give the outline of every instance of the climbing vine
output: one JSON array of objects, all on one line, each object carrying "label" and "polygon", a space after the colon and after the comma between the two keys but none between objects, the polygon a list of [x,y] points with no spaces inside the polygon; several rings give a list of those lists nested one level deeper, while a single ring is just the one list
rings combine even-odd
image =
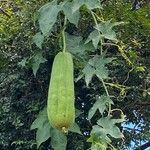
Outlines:
[{"label": "climbing vine", "polygon": [[[113,95],[110,94],[108,86],[117,86],[122,90],[122,88],[111,82],[111,78],[109,76],[109,71],[107,67],[111,64],[116,61],[117,58],[112,54],[110,55],[104,45],[115,45],[123,58],[131,65],[130,61],[123,49],[123,44],[120,45],[121,41],[117,39],[116,31],[113,29],[117,26],[124,24],[124,22],[112,22],[112,20],[104,20],[101,16],[103,15],[101,11],[104,8],[99,0],[89,1],[80,0],[66,1],[60,1],[54,0],[54,1],[47,3],[39,9],[38,23],[39,23],[40,30],[33,38],[34,43],[42,50],[42,45],[45,38],[50,37],[51,34],[55,35],[58,40],[60,51],[63,46],[63,51],[66,50],[70,52],[74,57],[74,61],[82,66],[80,70],[78,70],[79,74],[75,80],[77,82],[84,79],[87,89],[92,83],[92,79],[95,78],[99,85],[103,87],[104,91],[94,96],[95,98],[95,102],[91,108],[90,108],[87,116],[87,120],[92,123],[92,117],[98,113],[98,116],[96,121],[93,125],[88,138],[87,137],[87,142],[91,143],[90,149],[93,150],[98,149],[105,150],[108,148],[112,150],[116,149],[112,142],[112,138],[120,139],[123,141],[124,136],[117,125],[125,121],[125,117],[123,113],[120,109],[112,109],[112,105],[115,105],[112,99]],[[62,144],[64,150],[66,149],[67,141],[67,137],[62,133],[53,129],[48,123],[44,124],[45,120],[47,123],[46,111],[42,111],[39,115],[37,119],[32,123],[31,129],[38,128],[36,135],[37,142],[38,146],[50,137],[51,137],[51,143],[53,148],[56,149],[62,148]],[[83,15],[87,15],[88,18],[91,18],[91,26],[92,30],[84,37],[81,36],[82,33],[78,32],[78,35],[68,33],[67,30],[68,26],[72,24],[77,30],[79,27],[79,25],[82,21]],[[80,128],[77,124],[75,126],[71,127],[70,131],[80,133],[83,137],[85,133],[81,133]],[[114,119],[113,112],[115,111],[117,111],[121,114]],[[60,27],[56,28],[56,23],[60,23]],[[79,55],[87,55],[81,59]],[[57,135],[59,138],[55,139]],[[86,22],[83,23],[86,25]]]},{"label": "climbing vine", "polygon": [[[0,5],[0,87],[0,145],[1,149],[16,149],[14,150],[30,149],[49,150],[47,149],[61,150],[106,149],[134,149],[147,148],[149,145],[149,139],[150,135],[149,130],[150,115],[149,108],[149,98],[150,94],[149,83],[149,69],[150,21],[149,1],[138,0],[133,2],[121,0],[114,1],[86,0],[42,0],[38,1],[32,0],[1,0]],[[46,107],[48,90],[50,80],[52,65],[54,58],[59,52],[62,51],[70,52],[73,57],[74,65],[75,100],[76,116],[75,122],[69,129],[68,134],[63,134],[57,130],[51,127],[47,117]]]}]

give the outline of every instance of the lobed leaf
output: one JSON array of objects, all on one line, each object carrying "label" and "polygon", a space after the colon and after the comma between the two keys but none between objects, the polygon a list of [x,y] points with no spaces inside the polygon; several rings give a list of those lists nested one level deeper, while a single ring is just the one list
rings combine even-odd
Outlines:
[{"label": "lobed leaf", "polygon": [[52,129],[47,119],[47,122],[44,123],[42,127],[38,128],[37,132],[36,133],[36,137],[37,147],[41,146],[40,145],[51,137],[51,131]]},{"label": "lobed leaf", "polygon": [[63,2],[61,5],[61,9],[62,9],[65,15],[69,21],[71,23],[76,25],[77,27],[78,23],[80,17],[80,13],[79,10],[78,10],[74,12],[72,11],[73,3],[71,2]]},{"label": "lobed leaf", "polygon": [[113,27],[116,25],[113,23],[111,23],[111,20],[107,20],[109,21],[102,22],[95,27],[95,29],[99,31],[100,33],[101,31],[101,36],[102,36],[106,39],[117,41],[116,34],[114,30],[113,31]]},{"label": "lobed leaf", "polygon": [[36,136],[37,147],[38,147],[49,138],[51,137],[51,133],[52,127],[50,125],[48,120],[46,106],[39,114],[38,116],[32,124],[30,129],[32,130],[33,129],[37,129]]},{"label": "lobed leaf", "polygon": [[114,138],[122,138],[124,137],[120,130],[116,125],[117,122],[118,124],[117,119],[114,120],[109,117],[104,117],[100,119],[97,121],[97,123],[98,125],[93,126],[93,128],[91,132],[93,134],[95,134],[99,136],[109,142],[111,142],[111,141],[108,135],[109,135]]},{"label": "lobed leaf", "polygon": [[42,55],[42,53],[43,52],[39,51],[34,55],[33,56],[30,61],[30,64],[29,64],[31,67],[33,71],[33,73],[36,77],[36,74],[39,68],[41,63],[43,63],[47,61]]},{"label": "lobed leaf", "polygon": [[69,131],[80,134],[81,136],[82,134],[80,130],[80,128],[77,123],[74,123],[69,129]]},{"label": "lobed leaf", "polygon": [[40,33],[42,32],[40,32],[36,33],[33,37],[33,41],[36,45],[38,47],[41,49],[42,49],[42,44],[44,40],[44,36]]},{"label": "lobed leaf", "polygon": [[47,112],[46,107],[41,111],[40,111],[37,117],[32,124],[30,129],[32,130],[38,128],[43,128],[44,124],[48,119],[47,117],[47,113],[46,110]]},{"label": "lobed leaf", "polygon": [[50,2],[41,7],[39,11],[39,17],[38,21],[39,21],[40,28],[44,36],[48,34],[51,30],[53,26],[57,19],[58,12],[60,11],[60,7],[57,5],[57,1],[54,1]]},{"label": "lobed leaf", "polygon": [[87,39],[85,43],[87,43],[91,41],[92,41],[94,48],[97,49],[98,44],[102,38],[102,36],[97,30],[93,30],[95,31],[91,32]]},{"label": "lobed leaf", "polygon": [[71,35],[67,33],[66,34],[66,44],[67,50],[71,52],[72,54],[76,55],[80,55],[80,56],[85,54],[85,51],[93,51],[94,48],[93,47],[91,44],[85,44],[85,42],[84,42],[82,37],[80,36]]},{"label": "lobed leaf", "polygon": [[89,111],[88,116],[89,119],[91,119],[96,112],[98,109],[99,111],[102,115],[104,111],[107,110],[107,107],[112,104],[113,104],[113,102],[110,98],[109,96],[103,95],[98,97],[97,96],[96,101],[93,106]]},{"label": "lobed leaf", "polygon": [[66,150],[67,141],[67,137],[64,135],[66,134],[64,134],[58,130],[57,129],[53,129],[51,132],[51,144],[54,149],[55,150]]},{"label": "lobed leaf", "polygon": [[114,58],[106,58],[103,56],[95,55],[94,57],[90,59],[84,68],[82,72],[83,72],[85,79],[87,87],[88,86],[93,76],[96,75],[100,80],[103,79],[109,78],[108,75],[108,71],[106,67],[104,66],[107,64],[111,62]]},{"label": "lobed leaf", "polygon": [[88,64],[84,67],[83,71],[82,71],[85,77],[85,81],[87,86],[89,85],[90,81],[91,81],[93,76],[95,73],[95,68],[94,68]]}]

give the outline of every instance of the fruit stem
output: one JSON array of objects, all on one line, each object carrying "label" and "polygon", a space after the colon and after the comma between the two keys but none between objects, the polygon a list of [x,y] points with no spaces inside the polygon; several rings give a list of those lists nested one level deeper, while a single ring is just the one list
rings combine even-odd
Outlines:
[{"label": "fruit stem", "polygon": [[62,34],[63,42],[63,52],[67,51],[66,50],[66,42],[65,31],[67,20],[66,15],[64,18],[64,22]]},{"label": "fruit stem", "polygon": [[68,133],[68,131],[66,127],[62,127],[62,132],[66,134]]}]

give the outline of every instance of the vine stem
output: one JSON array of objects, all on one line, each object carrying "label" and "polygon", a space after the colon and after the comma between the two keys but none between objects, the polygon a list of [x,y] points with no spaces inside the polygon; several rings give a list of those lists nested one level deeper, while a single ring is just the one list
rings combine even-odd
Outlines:
[{"label": "vine stem", "polygon": [[103,45],[108,45],[115,46],[119,49],[118,50],[121,54],[124,59],[125,59],[128,64],[134,66],[132,62],[130,60],[125,53],[123,49],[125,48],[125,45],[122,45],[120,46],[116,44],[112,43],[103,43]]},{"label": "vine stem", "polygon": [[[95,24],[98,29],[98,23],[93,11],[91,11],[91,14]],[[102,49],[103,43],[103,39],[99,40],[101,41],[101,45],[100,50],[101,56],[103,52],[103,47]],[[99,35],[100,37],[100,31],[98,31]]]},{"label": "vine stem", "polygon": [[[105,84],[104,80],[102,78],[100,79],[102,83],[105,90],[107,96],[110,97],[109,93]],[[91,14],[95,23],[95,24],[98,29],[98,23],[96,18],[94,14],[95,13],[91,11]],[[100,53],[102,56],[103,52],[103,40],[101,37],[101,41],[100,39],[101,42]],[[111,104],[109,104],[108,111],[108,116],[110,116],[111,110]],[[101,32],[100,34],[100,31],[98,31],[100,37]]]},{"label": "vine stem", "polygon": [[124,112],[120,109],[115,109],[111,110],[111,112],[116,111],[120,111],[122,115],[123,113]]},{"label": "vine stem", "polygon": [[[105,83],[103,79],[102,78],[100,79],[102,83],[105,90],[107,96],[110,97],[110,96]],[[111,104],[109,104],[108,109],[108,116],[110,116],[111,110]]]},{"label": "vine stem", "polygon": [[107,88],[103,79],[102,78],[100,79],[102,83],[105,90],[107,96],[109,96],[109,94]]},{"label": "vine stem", "polygon": [[67,20],[66,15],[64,18],[64,23],[62,32],[63,44],[63,52],[67,51],[66,50],[66,42],[65,31]]}]

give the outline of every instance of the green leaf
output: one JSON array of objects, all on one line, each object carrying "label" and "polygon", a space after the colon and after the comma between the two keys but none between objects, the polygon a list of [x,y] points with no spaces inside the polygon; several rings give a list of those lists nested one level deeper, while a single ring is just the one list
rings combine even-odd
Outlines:
[{"label": "green leaf", "polygon": [[88,140],[88,142],[91,142],[92,144],[91,149],[94,150],[106,150],[107,149],[107,145],[106,140],[101,139],[101,137],[97,136],[93,134],[92,134]]},{"label": "green leaf", "polygon": [[107,149],[107,145],[104,145],[100,143],[95,143],[97,144],[93,144],[91,147],[91,150],[106,150]]},{"label": "green leaf", "polygon": [[36,133],[36,137],[37,147],[41,146],[40,145],[51,137],[51,131],[52,129],[48,120],[47,119],[47,123],[46,121],[40,129],[39,127]]},{"label": "green leaf", "polygon": [[31,130],[33,129],[37,129],[36,136],[37,147],[38,147],[49,138],[51,137],[51,133],[52,127],[51,127],[49,122],[48,120],[46,106],[39,114],[35,120],[32,124],[31,126]]},{"label": "green leaf", "polygon": [[75,115],[76,118],[79,117],[80,114],[82,114],[82,111],[78,109],[75,109],[75,113],[76,117]]},{"label": "green leaf", "polygon": [[93,106],[89,111],[88,116],[89,119],[91,119],[96,112],[98,109],[99,111],[102,115],[104,111],[107,110],[108,106],[112,104],[113,104],[113,102],[110,98],[109,96],[101,95],[103,96],[98,96],[96,99],[96,101]]},{"label": "green leaf", "polygon": [[108,71],[106,67],[104,66],[107,64],[111,62],[114,58],[106,58],[103,56],[95,55],[94,57],[90,59],[88,63],[86,65],[82,72],[83,72],[85,79],[87,87],[88,86],[93,76],[96,75],[101,81],[101,79],[105,79],[108,78]]},{"label": "green leaf", "polygon": [[44,36],[40,33],[42,32],[40,32],[36,33],[33,37],[33,41],[36,45],[38,47],[41,49],[42,49],[42,44],[44,40]]},{"label": "green leaf", "polygon": [[109,135],[114,138],[122,138],[124,137],[120,130],[115,124],[118,123],[116,119],[115,120],[110,118],[111,117],[104,117],[100,119],[99,119],[97,123],[98,125],[93,126],[93,128],[91,132],[91,134],[95,134],[95,135],[99,136],[104,139],[108,142],[112,142],[111,141],[108,135]]},{"label": "green leaf", "polygon": [[77,36],[71,35],[67,33],[65,33],[66,35],[65,34],[66,38],[66,46],[68,51],[70,51],[75,54],[78,53],[84,54],[83,53],[85,52],[81,50],[79,51],[78,52],[79,48],[78,50],[75,48],[79,47],[81,40],[82,42],[82,37],[81,36]]},{"label": "green leaf", "polygon": [[138,66],[134,69],[138,72],[144,72],[145,70],[145,66]]},{"label": "green leaf", "polygon": [[60,131],[56,129],[52,129],[51,134],[51,144],[54,149],[55,150],[66,150],[67,141],[67,137],[64,135],[66,134],[64,134]]},{"label": "green leaf", "polygon": [[92,31],[94,32],[91,32],[88,38],[85,43],[87,43],[91,41],[92,41],[93,45],[95,48],[96,50],[98,45],[98,44],[102,37],[100,33],[96,30]]},{"label": "green leaf", "polygon": [[40,28],[43,34],[43,35],[47,35],[51,30],[57,19],[58,12],[60,11],[60,7],[57,5],[57,1],[54,1],[50,2],[40,8],[39,13],[40,13],[39,16],[39,21],[38,19],[40,27]]},{"label": "green leaf", "polygon": [[46,62],[47,60],[42,56],[42,52],[40,51],[39,51],[31,58],[30,63],[31,66],[34,74],[36,76],[37,71],[39,68],[40,64]]},{"label": "green leaf", "polygon": [[82,135],[81,130],[80,132],[80,128],[77,123],[74,123],[69,129],[69,131],[77,133],[81,135]]},{"label": "green leaf", "polygon": [[82,71],[85,77],[85,81],[87,86],[88,86],[92,78],[95,73],[95,67],[94,69],[91,65],[87,64],[84,68],[83,71]]},{"label": "green leaf", "polygon": [[46,107],[41,111],[40,111],[37,117],[33,123],[32,124],[30,129],[32,130],[38,128],[42,128],[44,123],[47,122],[48,118],[47,115],[47,111]]},{"label": "green leaf", "polygon": [[95,66],[96,70],[96,73],[95,71],[96,76],[100,79],[104,79],[108,78],[108,71],[106,67],[104,66],[109,63],[113,60],[115,59],[113,58],[106,58],[102,56],[98,57],[100,56],[97,57],[96,55],[95,59],[97,59]]},{"label": "green leaf", "polygon": [[79,19],[80,18],[80,14],[79,10],[78,10],[74,12],[72,12],[73,3],[71,2],[64,2],[60,5],[62,5],[62,9],[63,11],[70,23],[75,24],[77,27]]},{"label": "green leaf", "polygon": [[23,60],[17,64],[20,65],[23,67],[25,67],[27,62],[27,59],[29,58],[23,58],[25,59],[21,59]]},{"label": "green leaf", "polygon": [[92,145],[91,147],[91,150],[98,150],[98,145],[94,144],[96,145]]},{"label": "green leaf", "polygon": [[76,55],[80,55],[80,56],[85,54],[85,51],[93,51],[94,47],[93,49],[93,45],[92,47],[91,44],[85,44],[85,42],[84,42],[82,37],[81,36],[77,36],[71,35],[67,33],[66,34],[66,44],[67,50],[71,52],[72,54]]},{"label": "green leaf", "polygon": [[113,58],[105,58],[102,54],[101,56],[97,55],[96,55],[91,59],[89,60],[89,64],[95,68],[95,73],[98,78],[101,79],[101,78],[104,79],[108,78],[108,71],[106,67],[104,66],[109,63],[113,60],[115,59]]},{"label": "green leaf", "polygon": [[87,8],[87,9],[91,10],[96,8],[100,8],[101,10],[102,7],[100,1],[101,0],[74,0],[73,3],[72,11],[74,12],[80,9],[81,6],[85,5]]},{"label": "green leaf", "polygon": [[125,116],[126,115],[120,116],[123,118],[118,119],[114,119],[111,121],[115,124],[117,123],[121,123],[125,121],[126,121]]},{"label": "green leaf", "polygon": [[116,23],[111,23],[111,20],[108,20],[108,21],[100,23],[101,24],[97,24],[99,25],[95,27],[98,31],[100,31],[103,37],[107,39],[117,41],[116,34],[114,30],[113,29],[114,26],[119,25],[119,22],[118,24]]}]

